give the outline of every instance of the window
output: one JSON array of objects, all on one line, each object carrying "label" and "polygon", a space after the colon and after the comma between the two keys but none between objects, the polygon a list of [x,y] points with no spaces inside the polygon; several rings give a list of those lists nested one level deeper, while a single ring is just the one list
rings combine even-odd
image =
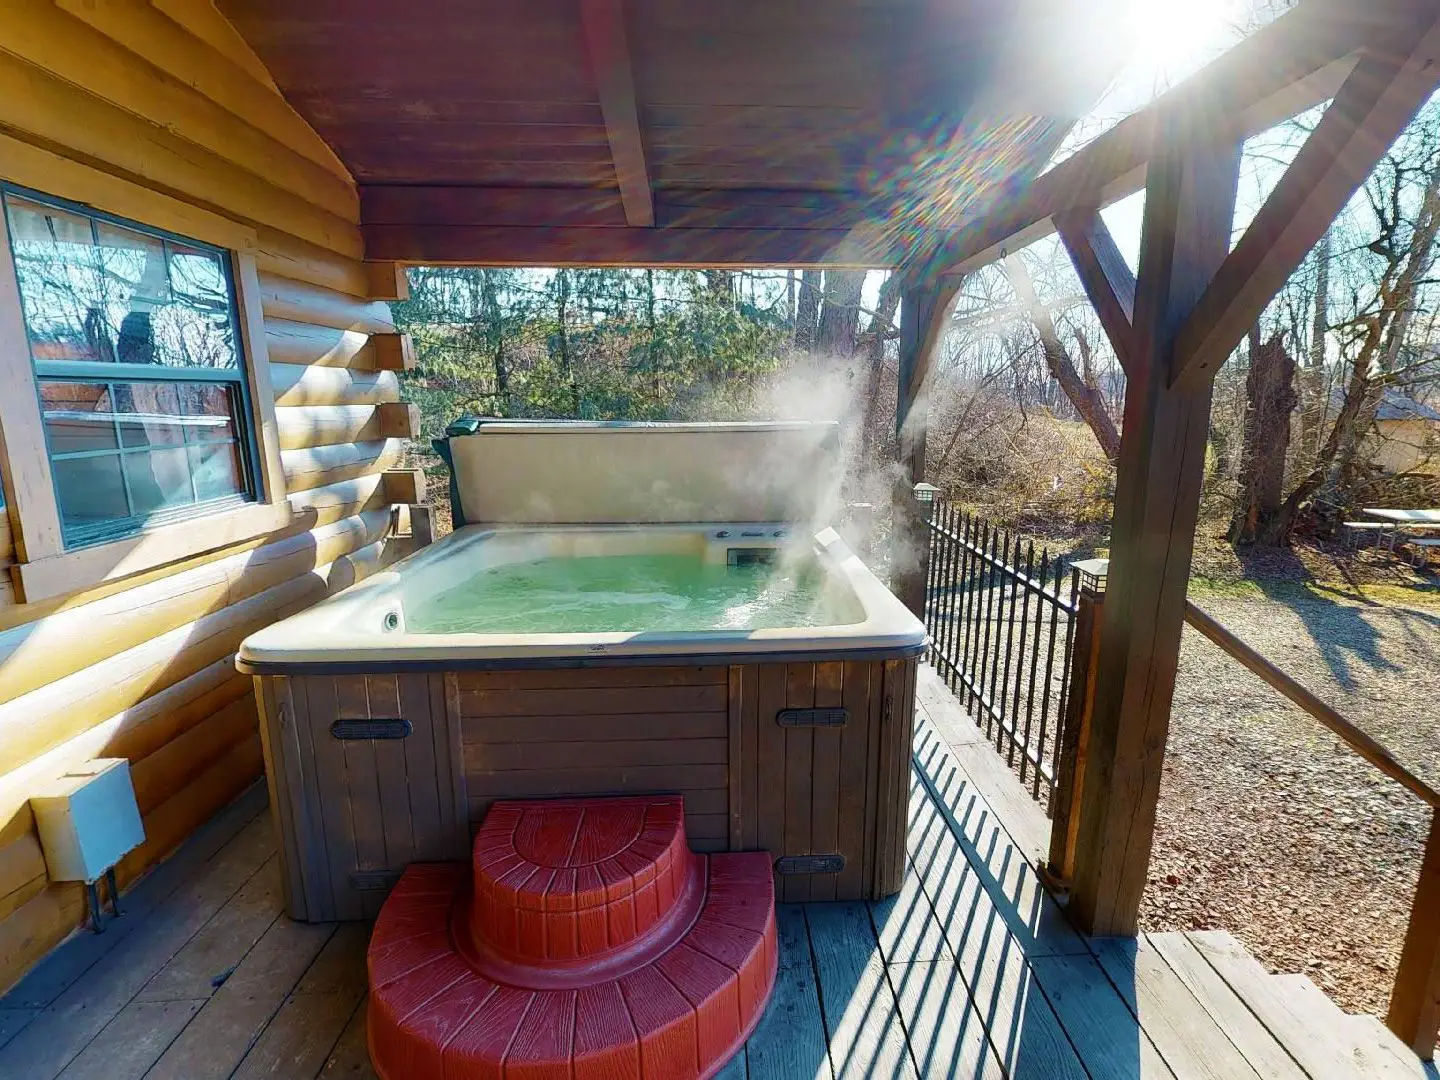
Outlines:
[{"label": "window", "polygon": [[0,188],[27,342],[39,400],[41,425],[66,549],[89,547],[187,518],[256,501],[258,454],[249,423],[248,390],[229,253],[13,188]]}]

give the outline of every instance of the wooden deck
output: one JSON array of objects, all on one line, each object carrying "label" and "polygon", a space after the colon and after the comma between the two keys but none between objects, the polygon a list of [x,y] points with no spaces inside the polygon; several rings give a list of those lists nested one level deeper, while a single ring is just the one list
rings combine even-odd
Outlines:
[{"label": "wooden deck", "polygon": [[[909,871],[902,894],[882,903],[788,905],[780,908],[781,968],[770,1010],[725,1080],[821,1077],[1123,1078],[1338,1080],[1349,1077],[1435,1078],[1372,1018],[1346,1016],[1302,976],[1269,976],[1239,944],[1225,934],[1156,934],[1134,942],[1082,939],[1040,886],[1028,861],[1045,842],[1044,820],[928,670],[921,686],[909,840]],[[259,787],[225,811],[126,897],[127,914],[101,935],[81,934],[56,951],[0,1002],[0,1077],[28,1080],[371,1077],[364,1041],[364,923],[298,925],[281,916],[274,842]]]}]

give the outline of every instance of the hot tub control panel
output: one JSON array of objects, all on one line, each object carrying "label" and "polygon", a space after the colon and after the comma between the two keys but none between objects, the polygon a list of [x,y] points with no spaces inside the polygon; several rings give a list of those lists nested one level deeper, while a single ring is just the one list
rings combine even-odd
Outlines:
[{"label": "hot tub control panel", "polygon": [[779,524],[752,524],[748,525],[731,525],[710,530],[706,534],[706,562],[736,567],[774,564],[778,559],[780,550],[797,544],[796,535],[789,526]]}]

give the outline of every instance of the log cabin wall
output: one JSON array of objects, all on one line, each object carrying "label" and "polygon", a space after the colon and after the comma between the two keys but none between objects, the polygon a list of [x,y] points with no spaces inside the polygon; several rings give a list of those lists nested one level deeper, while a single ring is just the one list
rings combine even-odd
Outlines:
[{"label": "log cabin wall", "polygon": [[234,670],[233,653],[245,634],[373,571],[385,558],[392,489],[383,474],[399,461],[414,416],[400,400],[396,371],[407,363],[409,345],[396,333],[385,300],[404,296],[393,265],[363,263],[355,186],[338,159],[280,96],[264,67],[208,0],[23,0],[6,6],[0,38],[0,179],[238,252],[255,270],[261,317],[245,311],[249,365],[268,368],[277,422],[261,441],[277,443],[294,520],[283,529],[81,592],[19,604],[8,573],[16,557],[10,520],[0,517],[0,987],[6,988],[81,922],[85,910],[80,886],[50,882],[26,798],[39,779],[92,756],[128,757],[148,840],[118,868],[122,886],[145,871],[262,774],[261,746],[251,681]]}]

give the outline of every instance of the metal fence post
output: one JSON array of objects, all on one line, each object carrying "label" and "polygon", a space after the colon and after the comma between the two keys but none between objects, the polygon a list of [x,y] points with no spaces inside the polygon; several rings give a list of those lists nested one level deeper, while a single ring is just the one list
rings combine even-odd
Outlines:
[{"label": "metal fence post", "polygon": [[931,516],[940,488],[921,482],[904,492],[901,497],[902,512],[896,525],[904,528],[907,540],[892,545],[892,591],[923,623],[926,618],[926,596],[931,538]]},{"label": "metal fence post", "polygon": [[1087,750],[1099,653],[1099,638],[1109,560],[1094,559],[1074,564],[1082,577],[1077,605],[1066,707],[1060,719],[1055,790],[1050,803],[1052,822],[1050,853],[1044,874],[1053,888],[1067,890],[1073,878],[1080,803],[1085,778]]}]

